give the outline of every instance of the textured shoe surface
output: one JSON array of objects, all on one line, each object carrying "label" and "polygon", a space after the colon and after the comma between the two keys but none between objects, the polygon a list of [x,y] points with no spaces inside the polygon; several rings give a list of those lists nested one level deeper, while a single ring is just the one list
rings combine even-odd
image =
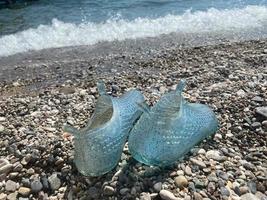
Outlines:
[{"label": "textured shoe surface", "polygon": [[130,134],[128,143],[130,152],[135,159],[147,165],[166,166],[170,165],[181,158],[185,154],[195,145],[202,140],[212,134],[215,133],[218,127],[218,123],[214,113],[210,108],[204,105],[186,102],[181,94],[185,84],[185,82],[181,81],[176,90],[163,95],[161,99],[151,109],[147,108],[147,112],[142,115],[132,130]]},{"label": "textured shoe surface", "polygon": [[142,113],[137,104],[145,101],[143,96],[138,90],[133,90],[128,92],[120,98],[111,97],[111,96],[105,94],[103,82],[97,86],[101,95],[97,102],[94,114],[85,128],[78,130],[70,127],[66,127],[65,130],[73,134],[74,136],[75,153],[74,157],[74,161],[78,169],[83,175],[92,176],[98,176],[107,173],[115,167],[120,159],[123,148],[133,124]]}]

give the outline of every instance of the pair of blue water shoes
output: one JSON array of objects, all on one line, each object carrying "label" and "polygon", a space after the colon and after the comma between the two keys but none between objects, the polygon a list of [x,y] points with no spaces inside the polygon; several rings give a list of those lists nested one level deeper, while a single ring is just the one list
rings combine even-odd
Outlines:
[{"label": "pair of blue water shoes", "polygon": [[65,127],[66,131],[72,133],[74,137],[75,152],[74,161],[78,169],[83,175],[90,176],[100,176],[110,171],[116,166],[120,159],[125,144],[128,138],[129,151],[136,160],[147,165],[159,166],[162,167],[170,165],[177,161],[195,145],[205,138],[216,132],[218,127],[218,123],[214,113],[208,106],[194,103],[189,103],[183,98],[182,93],[185,86],[185,82],[183,79],[178,85],[175,91],[172,91],[162,96],[160,100],[151,108],[145,103],[144,97],[140,91],[132,90],[128,92],[120,98],[115,98],[106,94],[104,83],[98,83],[98,88],[100,96],[97,102],[94,114],[85,128],[78,130],[69,126]]}]

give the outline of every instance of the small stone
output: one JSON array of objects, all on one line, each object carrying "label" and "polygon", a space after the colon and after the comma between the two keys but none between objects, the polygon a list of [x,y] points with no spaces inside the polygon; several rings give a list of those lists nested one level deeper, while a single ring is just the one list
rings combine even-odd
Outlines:
[{"label": "small stone", "polygon": [[209,193],[213,194],[215,192],[216,188],[216,186],[214,182],[209,182],[208,187],[207,189]]},{"label": "small stone", "polygon": [[2,122],[6,121],[6,118],[4,117],[0,117],[0,122]]},{"label": "small stone", "polygon": [[207,150],[206,156],[208,159],[212,159],[218,161],[222,161],[226,159],[224,156],[220,155],[220,152],[215,150],[209,150],[208,152]]},{"label": "small stone", "polygon": [[160,192],[162,188],[162,182],[157,182],[159,183],[155,183],[153,187],[156,192]]},{"label": "small stone", "polygon": [[17,188],[17,183],[11,180],[9,180],[6,182],[5,189],[7,191],[9,191],[14,192]]},{"label": "small stone", "polygon": [[61,181],[58,177],[56,173],[52,174],[49,178],[48,176],[48,181],[52,190],[54,191],[58,189],[61,185]]},{"label": "small stone", "polygon": [[194,193],[194,199],[197,200],[203,200],[203,198],[199,193],[195,192]]},{"label": "small stone", "polygon": [[251,125],[251,127],[255,129],[261,127],[261,123],[259,122],[253,122]]},{"label": "small stone", "polygon": [[176,186],[177,186],[181,189],[187,187],[188,183],[188,180],[185,178],[186,177],[181,175],[175,178],[175,182]]},{"label": "small stone", "polygon": [[95,187],[91,187],[88,189],[88,193],[89,197],[96,199],[98,199],[99,194],[97,193],[99,192],[97,188]]},{"label": "small stone", "polygon": [[14,193],[9,194],[7,197],[8,200],[17,200],[17,198],[18,192],[14,192]]},{"label": "small stone", "polygon": [[267,118],[267,107],[257,107],[256,109],[256,113],[265,118],[266,120]]},{"label": "small stone", "polygon": [[260,200],[258,197],[251,193],[247,193],[241,196],[241,200]]},{"label": "small stone", "polygon": [[241,97],[245,97],[246,96],[246,92],[244,90],[240,89],[241,90],[238,90],[236,94],[237,94],[237,96]]},{"label": "small stone", "polygon": [[6,200],[7,198],[7,194],[1,193],[0,196],[0,200]]},{"label": "small stone", "polygon": [[12,170],[13,166],[14,165],[10,164],[8,160],[4,159],[0,159],[0,176],[2,174],[6,174],[10,172]]},{"label": "small stone", "polygon": [[29,189],[31,188],[24,187],[20,187],[18,191],[19,194],[25,197],[29,196],[31,190]]},{"label": "small stone", "polygon": [[4,132],[5,129],[4,126],[0,125],[0,133]]},{"label": "small stone", "polygon": [[176,198],[174,195],[174,194],[167,190],[161,190],[159,194],[160,194],[160,197],[164,200],[179,200],[179,198]]},{"label": "small stone", "polygon": [[79,94],[82,96],[86,96],[87,94],[87,90],[83,89],[81,90],[80,90]]},{"label": "small stone", "polygon": [[245,194],[249,192],[249,188],[247,186],[243,186],[239,188],[240,193],[241,195]]},{"label": "small stone", "polygon": [[202,168],[206,168],[206,164],[202,161],[192,158],[190,158],[190,160],[193,164],[197,165]]},{"label": "small stone", "polygon": [[177,173],[178,176],[183,175],[184,175],[184,171],[182,170],[178,170]]},{"label": "small stone", "polygon": [[124,195],[130,191],[130,189],[128,188],[124,188],[120,189],[120,194],[123,195]]},{"label": "small stone", "polygon": [[259,102],[263,102],[265,100],[259,96],[254,96],[256,97],[252,98],[252,101]]},{"label": "small stone", "polygon": [[140,200],[151,200],[150,194],[148,193],[141,193],[140,198]]},{"label": "small stone", "polygon": [[185,174],[189,176],[191,176],[192,175],[192,171],[190,167],[187,165],[185,168]]},{"label": "small stone", "polygon": [[31,185],[30,180],[27,178],[22,178],[22,181],[21,182],[24,187],[30,187]]},{"label": "small stone", "polygon": [[202,149],[202,148],[198,150],[198,154],[200,154],[204,155],[206,153],[205,149]]},{"label": "small stone", "polygon": [[223,197],[224,196],[230,196],[230,192],[226,187],[222,187],[221,186],[220,191]]},{"label": "small stone", "polygon": [[33,180],[35,181],[31,182],[31,191],[34,193],[39,193],[37,192],[41,191],[42,187],[43,189],[42,183],[38,180]]},{"label": "small stone", "polygon": [[255,182],[251,181],[250,180],[247,184],[248,187],[251,193],[255,194],[257,191],[257,186]]},{"label": "small stone", "polygon": [[267,130],[267,120],[266,120],[262,122],[262,126],[266,128]]},{"label": "small stone", "polygon": [[108,196],[112,196],[113,195],[115,191],[113,187],[109,186],[105,186],[103,190],[104,195]]}]

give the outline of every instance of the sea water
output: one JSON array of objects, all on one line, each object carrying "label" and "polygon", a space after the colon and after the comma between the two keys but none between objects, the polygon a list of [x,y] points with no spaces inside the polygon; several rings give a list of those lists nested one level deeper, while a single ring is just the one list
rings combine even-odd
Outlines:
[{"label": "sea water", "polygon": [[267,0],[93,0],[40,0],[28,1],[18,0],[14,5],[4,5],[2,0],[0,0],[0,56],[6,56],[28,51],[33,50],[39,50],[47,48],[83,45],[91,45],[103,41],[109,41],[150,37],[158,36],[162,34],[177,33],[187,34],[196,33],[219,33],[236,32],[249,33],[252,31],[267,34]]}]

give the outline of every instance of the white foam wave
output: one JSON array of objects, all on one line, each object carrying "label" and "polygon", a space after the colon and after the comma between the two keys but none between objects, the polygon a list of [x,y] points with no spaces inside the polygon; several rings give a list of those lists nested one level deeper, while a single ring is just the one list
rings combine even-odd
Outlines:
[{"label": "white foam wave", "polygon": [[31,50],[37,50],[54,47],[59,47],[81,45],[89,45],[94,44],[100,41],[108,41],[129,39],[133,39],[142,37],[157,36],[161,34],[167,34],[173,32],[191,33],[202,32],[218,32],[242,30],[265,27],[267,26],[267,6],[248,6],[242,9],[218,10],[213,8],[206,11],[200,11],[194,12],[188,11],[181,15],[169,15],[154,19],[142,18],[138,18],[132,21],[122,20],[108,20],[107,22],[98,24],[88,22],[79,24],[65,23],[56,19],[52,20],[52,25],[41,25],[35,29],[30,29],[14,34],[3,36],[0,39],[0,56],[6,56]]}]

